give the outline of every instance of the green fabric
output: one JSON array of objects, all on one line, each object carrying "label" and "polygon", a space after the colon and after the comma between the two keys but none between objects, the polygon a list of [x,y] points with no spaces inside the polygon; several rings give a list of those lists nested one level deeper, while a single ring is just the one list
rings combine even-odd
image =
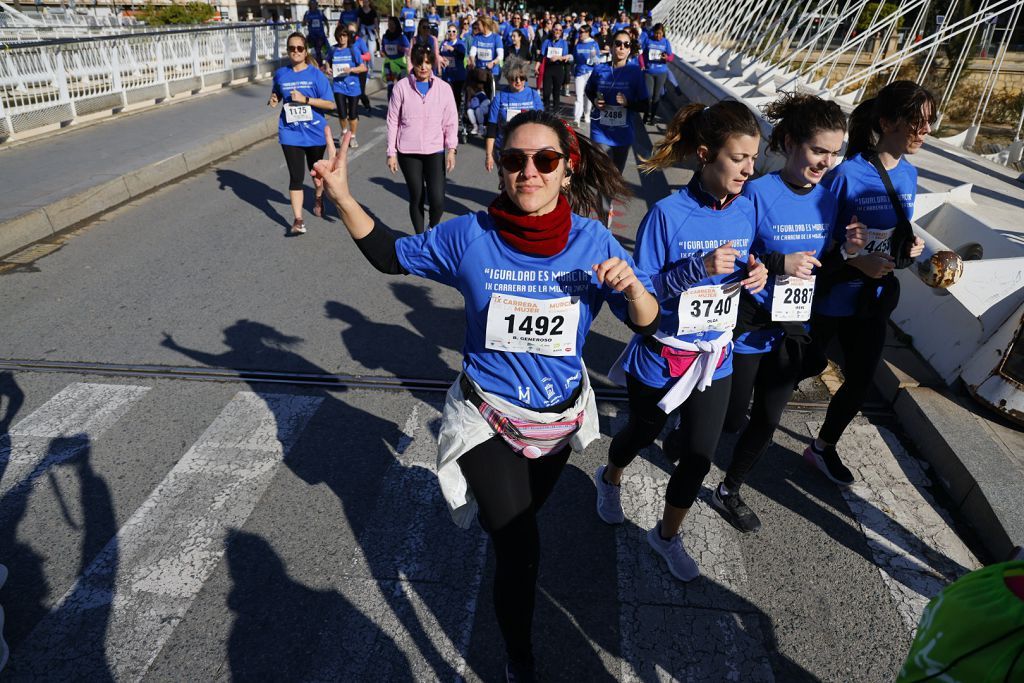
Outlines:
[{"label": "green fabric", "polygon": [[385,58],[382,68],[382,76],[386,80],[390,74],[393,78],[398,79],[405,77],[408,73],[407,59],[404,55],[396,58]]},{"label": "green fabric", "polygon": [[999,683],[1024,681],[1024,601],[1011,592],[1005,582],[1005,577],[1024,575],[1024,561],[1013,561],[993,565],[967,574],[946,588],[928,604],[923,614],[908,657],[897,679],[897,683],[928,681],[947,683]]}]

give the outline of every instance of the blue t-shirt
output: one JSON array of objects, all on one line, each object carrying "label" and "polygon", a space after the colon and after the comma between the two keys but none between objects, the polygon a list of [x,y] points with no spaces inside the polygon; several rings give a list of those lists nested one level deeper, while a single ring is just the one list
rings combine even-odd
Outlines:
[{"label": "blue t-shirt", "polygon": [[[295,71],[289,66],[281,67],[275,71],[273,79],[273,90],[282,101],[282,110],[279,121],[279,142],[283,145],[306,147],[322,146],[326,144],[325,132],[326,120],[324,114],[314,107],[292,102],[290,96],[291,90],[296,90],[306,97],[310,97],[333,101],[332,85],[327,76],[317,68],[307,65],[300,71]],[[287,122],[291,111],[292,123]],[[309,116],[310,120],[301,120]]]},{"label": "blue t-shirt", "polygon": [[599,54],[600,48],[597,41],[591,40],[587,42],[578,42],[575,47],[573,55],[575,64],[574,75],[577,77],[591,73],[599,61]]},{"label": "blue t-shirt", "polygon": [[399,16],[401,21],[403,33],[409,38],[411,39],[416,32],[417,26],[417,13],[415,9],[407,7],[401,9]]},{"label": "blue t-shirt", "polygon": [[[754,206],[747,197],[737,196],[723,208],[716,210],[695,179],[690,184],[656,203],[647,213],[638,229],[634,257],[638,268],[654,277],[672,270],[683,260],[702,257],[730,240],[739,253],[734,273],[711,276],[694,283],[693,287],[737,283],[746,277],[746,262],[754,236]],[[660,388],[676,380],[670,375],[667,361],[644,344],[639,336],[635,336],[628,345],[624,365],[625,371],[649,387]],[[714,330],[678,335],[680,297],[679,293],[667,292],[660,298],[661,314],[659,333],[687,342],[715,340],[725,333]],[[714,380],[732,373],[732,356],[729,352],[724,363],[715,371]]]},{"label": "blue t-shirt", "polygon": [[553,48],[556,50],[560,50],[560,56],[567,56],[569,52],[568,44],[564,38],[557,41],[553,41],[549,39],[543,41],[539,58],[546,61],[548,57],[548,49]]},{"label": "blue t-shirt", "polygon": [[408,49],[410,48],[410,43],[407,37],[403,34],[399,34],[398,38],[390,38],[385,35],[381,40],[382,49],[387,59],[395,59],[404,58]]},{"label": "blue t-shirt", "polygon": [[[791,189],[777,172],[745,183],[742,194],[755,205],[756,233],[751,251],[758,255],[770,252],[786,254],[802,251],[813,251],[816,258],[820,258],[826,247],[835,221],[837,202],[835,196],[821,185],[814,186],[809,193],[800,194]],[[743,354],[755,354],[770,351],[783,336],[781,327],[774,325],[759,330],[738,335],[735,340],[735,352]],[[758,304],[770,313],[775,286],[775,276],[769,274],[768,283],[762,291],[753,295]]]},{"label": "blue t-shirt", "polygon": [[359,14],[358,10],[343,10],[340,15],[340,21],[343,25],[347,26],[352,23],[359,24]]},{"label": "blue t-shirt", "polygon": [[[640,39],[643,47],[644,61],[646,71],[653,74],[667,73],[668,69],[666,56],[673,54],[671,45],[667,37],[660,40],[647,39],[649,40]],[[657,60],[651,57],[652,50],[656,52]]]},{"label": "blue t-shirt", "polygon": [[[623,295],[598,283],[591,266],[612,257],[633,261],[603,224],[574,214],[566,248],[552,257],[533,256],[515,250],[501,239],[489,214],[483,211],[446,221],[429,232],[396,240],[396,250],[400,263],[408,272],[457,288],[465,298],[466,334],[463,348],[465,372],[485,390],[515,404],[538,410],[567,400],[582,380],[582,355],[585,336],[605,300],[618,311],[626,312]],[[486,331],[492,295],[508,295],[537,301],[569,297],[578,303],[579,321],[575,331],[575,354],[556,356],[488,349]],[[511,320],[504,317],[494,322],[503,328],[505,321],[521,332],[542,334],[564,332],[557,317],[527,321],[518,314]],[[639,280],[650,290],[650,279],[637,270]]]},{"label": "blue t-shirt", "polygon": [[[503,49],[503,42],[501,37],[496,32],[486,36],[482,34],[475,37],[473,41],[473,47],[476,51],[476,63],[483,69],[485,64],[498,59],[498,51]],[[492,71],[494,75],[500,74],[500,62],[493,67]]]},{"label": "blue t-shirt", "polygon": [[326,32],[327,18],[321,10],[306,11],[303,17],[303,21],[308,27],[311,36],[315,35],[319,37],[326,37]]},{"label": "blue t-shirt", "polygon": [[453,82],[465,81],[467,77],[467,70],[465,64],[466,47],[464,43],[460,40],[451,41],[447,40],[440,44],[440,55],[448,60],[448,66],[442,71],[442,76],[445,81],[450,83]]},{"label": "blue t-shirt", "polygon": [[441,18],[438,14],[434,13],[435,14],[429,14],[427,17],[432,32],[436,35],[438,31]]},{"label": "blue t-shirt", "polygon": [[333,73],[333,92],[350,97],[360,95],[362,92],[358,75],[346,71],[345,66],[349,69],[360,66],[362,62],[357,49],[353,47],[342,48],[338,46],[333,46],[329,56]]},{"label": "blue t-shirt", "polygon": [[502,146],[504,129],[509,120],[522,111],[543,109],[543,103],[539,92],[529,86],[524,86],[523,91],[513,92],[506,87],[497,91],[491,102],[489,113],[487,119],[487,124],[497,124],[498,130],[496,146],[499,150]]},{"label": "blue t-shirt", "polygon": [[[822,182],[838,199],[838,211],[831,238],[840,246],[845,242],[846,227],[854,215],[868,227],[868,241],[862,253],[889,252],[892,232],[898,219],[882,180],[874,166],[861,154],[843,162],[825,176]],[[814,312],[830,316],[844,317],[853,315],[856,311],[860,290],[864,283],[859,279],[835,284],[827,295],[816,298]],[[917,188],[917,171],[904,157],[896,167],[888,172],[895,190],[902,202],[908,219],[912,219]]]},{"label": "blue t-shirt", "polygon": [[605,107],[603,111],[595,108],[591,122],[591,137],[594,142],[614,146],[632,146],[634,139],[634,120],[633,112],[617,104],[616,97],[618,93],[623,93],[629,105],[648,100],[649,94],[646,86],[644,74],[638,66],[628,64],[614,69],[610,64],[598,64],[587,83],[586,92],[588,97],[595,97],[598,92],[604,95]]},{"label": "blue t-shirt", "polygon": [[415,83],[417,89],[421,96],[426,96],[429,90],[431,84],[429,80],[425,81],[420,81],[416,80]]},{"label": "blue t-shirt", "polygon": [[360,55],[360,60],[362,55],[370,52],[369,47],[365,40],[361,36],[357,36],[353,44],[353,46],[358,54]]}]

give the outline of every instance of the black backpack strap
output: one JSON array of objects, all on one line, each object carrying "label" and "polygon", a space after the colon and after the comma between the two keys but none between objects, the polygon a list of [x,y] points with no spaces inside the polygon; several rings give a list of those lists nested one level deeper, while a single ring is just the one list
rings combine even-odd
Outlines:
[{"label": "black backpack strap", "polygon": [[872,154],[868,159],[878,173],[881,178],[898,219],[890,244],[890,254],[895,259],[895,268],[906,268],[914,262],[908,255],[915,238],[911,224],[904,207],[898,196],[888,173],[877,154]]}]

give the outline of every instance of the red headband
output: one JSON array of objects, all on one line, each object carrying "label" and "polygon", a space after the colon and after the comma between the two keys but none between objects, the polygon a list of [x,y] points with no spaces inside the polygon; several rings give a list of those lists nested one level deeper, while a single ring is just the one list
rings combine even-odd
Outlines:
[{"label": "red headband", "polygon": [[578,137],[570,124],[566,120],[561,120],[569,134],[570,141],[569,150],[569,159],[571,170],[575,171],[579,166],[581,158]]}]

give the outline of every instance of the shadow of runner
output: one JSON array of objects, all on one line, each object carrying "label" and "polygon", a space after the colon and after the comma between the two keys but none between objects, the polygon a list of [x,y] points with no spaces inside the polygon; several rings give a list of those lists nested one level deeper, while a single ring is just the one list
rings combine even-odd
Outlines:
[{"label": "shadow of runner", "polygon": [[[9,430],[24,401],[24,394],[16,381],[12,372],[6,371],[0,373],[0,403],[6,403],[0,421],[0,481],[7,467],[11,444]],[[6,401],[2,400],[6,397]]]},{"label": "shadow of runner", "polygon": [[274,205],[279,205],[286,212],[290,212],[290,198],[277,189],[273,188],[262,182],[233,170],[218,168],[216,172],[220,190],[230,189],[238,198],[263,212],[272,222],[288,229],[292,225]]}]

